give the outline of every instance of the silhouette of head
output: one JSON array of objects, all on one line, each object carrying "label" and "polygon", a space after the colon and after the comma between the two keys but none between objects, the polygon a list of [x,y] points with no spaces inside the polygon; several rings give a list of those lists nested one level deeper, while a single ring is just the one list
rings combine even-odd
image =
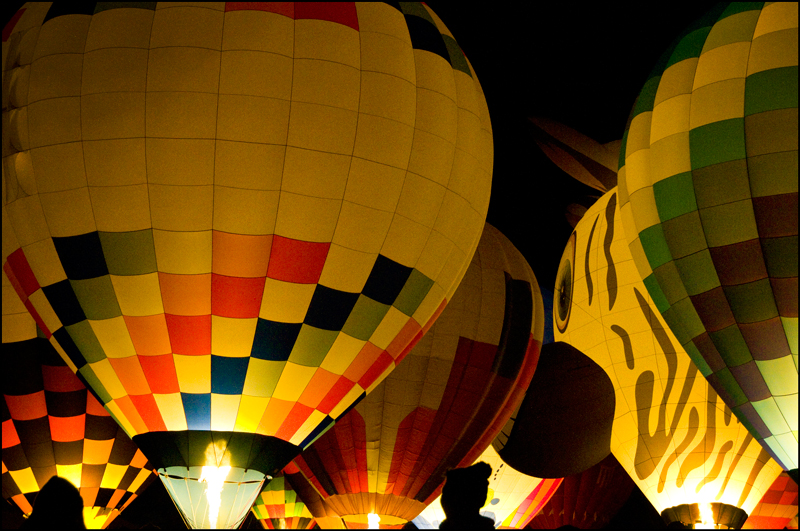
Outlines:
[{"label": "silhouette of head", "polygon": [[54,526],[60,528],[78,528],[85,529],[85,524],[83,518],[83,500],[78,489],[72,483],[65,479],[57,476],[52,476],[37,494],[31,515],[28,519],[26,527],[37,527]]},{"label": "silhouette of head", "polygon": [[484,462],[480,462],[468,467],[449,470],[446,474],[446,481],[442,491],[441,502],[443,510],[448,518],[471,513],[477,514],[481,507],[485,504],[489,483],[488,479],[491,475],[492,469],[490,465]]}]

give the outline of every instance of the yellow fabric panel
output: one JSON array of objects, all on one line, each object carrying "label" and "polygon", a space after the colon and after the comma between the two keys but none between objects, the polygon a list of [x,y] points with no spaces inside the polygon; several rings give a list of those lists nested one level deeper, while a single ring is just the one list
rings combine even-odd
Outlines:
[{"label": "yellow fabric panel", "polygon": [[69,235],[84,234],[97,230],[87,187],[39,195],[43,211],[50,227],[50,232],[53,237],[65,237]]},{"label": "yellow fabric panel", "polygon": [[352,250],[375,255],[380,251],[393,217],[393,213],[343,201],[333,238],[332,243]]},{"label": "yellow fabric panel", "polygon": [[89,141],[83,143],[83,150],[87,181],[90,186],[118,186],[140,184],[147,184],[145,153],[145,141],[142,137],[133,139],[117,139]]},{"label": "yellow fabric panel", "polygon": [[[152,225],[154,229],[162,229],[166,231],[209,231],[212,227],[213,185],[187,186],[181,186],[150,184],[149,189]],[[176,141],[183,145],[174,147],[188,147],[181,141]]]},{"label": "yellow fabric panel", "polygon": [[[474,211],[464,198],[448,189],[445,194],[442,204],[433,229],[439,232],[449,239],[465,254],[455,265],[459,269],[465,268],[474,249],[472,236],[483,227],[482,219],[474,217]],[[438,279],[445,283],[445,279]],[[471,255],[466,255],[468,250]]]},{"label": "yellow fabric panel", "polygon": [[287,192],[281,192],[275,226],[275,234],[288,238],[309,242],[330,242],[334,233],[341,206],[341,201],[301,195]]},{"label": "yellow fabric panel", "polygon": [[150,43],[150,37],[154,10],[128,9],[115,10],[101,11],[92,17],[85,43],[85,50],[89,51],[115,47],[126,48],[148,48]]},{"label": "yellow fabric panel", "polygon": [[316,371],[318,367],[307,367],[287,361],[276,387],[273,393],[273,397],[282,400],[290,402],[296,402],[300,397]]},{"label": "yellow fabric panel", "polygon": [[[20,246],[25,246],[34,242],[49,238],[49,232],[42,205],[36,196],[27,196],[7,205],[5,209],[9,218],[14,224],[14,233]],[[22,219],[26,219],[30,222],[22,223],[17,223]]]},{"label": "yellow fabric panel", "polygon": [[[115,400],[113,400],[103,405],[114,417],[116,421],[130,438],[139,433],[131,422],[122,412]],[[141,419],[136,419],[137,424],[141,423]]]},{"label": "yellow fabric panel", "polygon": [[107,358],[99,361],[88,364],[97,377],[102,383],[108,393],[113,399],[117,399],[126,396],[127,394],[115,371]]},{"label": "yellow fabric panel", "polygon": [[[348,26],[328,21],[312,19],[296,19],[294,23],[295,34],[294,51],[294,57],[326,60],[350,66],[356,69],[361,69],[359,33]],[[338,43],[332,47],[330,43]]]},{"label": "yellow fabric panel", "polygon": [[748,76],[761,71],[782,67],[798,65],[798,35],[797,26],[791,29],[781,30],[763,35],[753,40],[747,70]]},{"label": "yellow fabric panel", "polygon": [[654,144],[661,139],[677,133],[689,132],[689,113],[692,94],[683,94],[663,101],[653,109],[650,137],[650,142]]},{"label": "yellow fabric panel", "polygon": [[447,303],[447,294],[442,286],[435,282],[422,302],[412,316],[421,326],[426,326],[425,325],[442,303]]},{"label": "yellow fabric panel", "polygon": [[[406,42],[382,33],[366,33],[361,25],[360,37],[362,42],[361,58],[362,66],[362,77],[360,111],[367,113],[374,113],[374,104],[369,96],[381,96],[374,91],[381,86],[385,88],[393,85],[393,90],[387,91],[383,97],[386,101],[381,107],[386,114],[376,113],[382,116],[392,117],[409,113],[413,114],[413,105],[409,111],[402,104],[392,111],[387,103],[395,98],[399,101],[406,101],[404,94],[408,92],[415,98],[416,67],[414,61],[414,57],[410,42]],[[381,84],[375,84],[375,80],[382,78]],[[400,88],[404,82],[408,88]],[[405,123],[413,125],[413,121],[409,123],[401,119]],[[390,93],[392,98],[386,98]],[[408,31],[405,38],[408,39]]]},{"label": "yellow fabric panel", "polygon": [[798,27],[798,4],[795,2],[775,2],[766,4],[761,10],[760,15],[754,31],[753,39],[772,32]]},{"label": "yellow fabric panel", "polygon": [[325,60],[305,59],[295,59],[292,77],[292,101],[319,104],[355,111],[359,111],[360,81],[360,71],[350,66]]},{"label": "yellow fabric panel", "polygon": [[[276,386],[287,363],[286,361],[282,361],[264,360],[251,357],[248,363],[248,369],[243,387],[242,394],[251,397],[269,398],[273,395]],[[258,419],[248,416],[247,418],[255,421],[257,426],[262,414],[259,414]],[[266,408],[266,402],[264,402],[262,407]],[[260,407],[261,402],[255,402]]]},{"label": "yellow fabric panel", "polygon": [[216,119],[216,137],[222,140],[249,142],[279,145],[286,145],[289,120],[290,102],[286,100],[256,96],[232,94],[220,94],[218,104],[218,115]]},{"label": "yellow fabric panel", "polygon": [[379,348],[384,350],[387,347],[409,320],[409,317],[398,310],[392,305],[379,325],[372,334],[369,341]]},{"label": "yellow fabric panel", "polygon": [[[454,143],[441,137],[421,130],[415,129],[410,159],[408,163],[409,172],[426,178],[439,185],[446,186],[452,169],[455,147]],[[419,109],[419,114],[426,109]]]},{"label": "yellow fabric panel", "polygon": [[128,316],[146,316],[164,313],[158,274],[154,272],[149,274],[124,276],[110,275],[122,314]]},{"label": "yellow fabric panel", "polygon": [[366,343],[366,341],[354,338],[344,333],[339,333],[336,339],[320,365],[320,368],[324,369],[334,374],[343,375],[353,361],[357,356],[362,348]]},{"label": "yellow fabric panel", "polygon": [[40,488],[33,473],[31,468],[26,468],[18,471],[8,471],[14,482],[23,494],[31,493],[39,491]]},{"label": "yellow fabric panel", "polygon": [[[394,212],[398,202],[405,178],[405,169],[390,166],[359,158],[353,158],[350,165],[344,197],[346,201],[390,212]],[[360,123],[366,117],[360,116]]]},{"label": "yellow fabric panel", "polygon": [[416,67],[416,78],[417,92],[421,89],[426,89],[438,92],[455,102],[457,101],[457,96],[452,66],[440,56],[426,51],[414,49],[414,60]]},{"label": "yellow fabric panel", "polygon": [[416,264],[426,245],[430,232],[429,228],[402,215],[396,214],[393,218],[388,232],[381,248],[381,254],[402,264]]},{"label": "yellow fabric panel", "polygon": [[36,43],[33,61],[45,56],[62,53],[82,53],[90,24],[91,18],[87,17],[72,17],[68,20],[62,20],[50,25],[46,28],[39,29],[39,37]]},{"label": "yellow fabric panel", "polygon": [[150,47],[198,47],[214,49],[218,48],[222,39],[222,31],[224,15],[219,4],[205,4],[201,7],[180,5],[176,6],[158,5],[153,22]]},{"label": "yellow fabric panel", "polygon": [[146,469],[141,469],[136,477],[131,484],[126,490],[130,492],[136,492],[142,484],[148,477],[153,471]]},{"label": "yellow fabric panel", "polygon": [[342,414],[364,391],[357,383],[338,404],[333,408],[329,414],[332,418],[336,418]]},{"label": "yellow fabric panel", "polygon": [[196,92],[182,91],[166,91],[160,92],[151,90],[147,93],[146,118],[146,133],[148,137],[158,138],[191,139],[214,139],[216,134],[217,108],[219,96],[215,93]]},{"label": "yellow fabric panel", "polygon": [[121,315],[113,318],[101,320],[87,320],[90,326],[97,339],[104,348],[106,356],[114,358],[124,358],[136,355],[136,351],[130,337],[124,317]]},{"label": "yellow fabric panel", "polygon": [[85,171],[80,162],[81,158],[81,146],[77,143],[68,143],[66,144],[36,148],[31,151],[31,162],[37,169],[36,173],[37,189],[42,193],[67,191],[74,188],[85,187],[87,183]]},{"label": "yellow fabric panel", "polygon": [[62,97],[39,101],[28,105],[29,140],[31,148],[80,141],[81,137],[80,124],[80,97]]},{"label": "yellow fabric panel", "polygon": [[702,55],[719,47],[723,47],[732,43],[738,43],[742,42],[749,43],[753,37],[753,33],[760,15],[760,9],[753,7],[750,9],[741,11],[716,21],[711,28],[705,40],[701,54]]},{"label": "yellow fabric panel", "polygon": [[308,149],[348,155],[352,154],[356,131],[357,113],[350,110],[301,102],[292,102],[287,144],[294,146]]},{"label": "yellow fabric panel", "polygon": [[81,54],[66,54],[62,53],[41,58],[30,66],[30,82],[28,94],[28,104],[44,99],[57,98],[71,96],[77,96],[81,94],[81,82],[83,66],[83,59]]},{"label": "yellow fabric panel", "polygon": [[174,354],[173,356],[179,387],[181,392],[202,394],[211,392],[211,355],[205,355],[196,356],[192,355],[182,355]]},{"label": "yellow fabric panel", "polygon": [[280,192],[245,189],[234,187],[225,187],[217,185],[214,188],[214,206],[213,229],[234,234],[261,235],[274,234],[277,215]]},{"label": "yellow fabric panel", "polygon": [[707,124],[734,118],[740,118],[744,116],[745,78],[738,78],[713,83],[702,87],[694,91],[692,95],[692,102],[690,114],[690,128],[694,129]]},{"label": "yellow fabric panel", "polygon": [[115,232],[127,232],[147,229],[151,228],[149,212],[149,201],[147,185],[140,184],[129,186],[112,186],[90,187],[89,191],[95,216],[98,231]]},{"label": "yellow fabric panel", "polygon": [[211,348],[214,355],[229,357],[249,357],[251,353],[256,329],[257,318],[231,318],[212,315],[211,320],[212,329],[211,334],[212,343]]},{"label": "yellow fabric panel", "polygon": [[259,315],[263,319],[287,323],[302,323],[315,289],[316,284],[301,284],[266,278]]},{"label": "yellow fabric panel", "polygon": [[87,438],[83,440],[83,463],[90,464],[101,465],[107,463],[114,443],[114,439],[98,441]]},{"label": "yellow fabric panel", "polygon": [[[459,133],[459,107],[453,99],[438,92],[423,88],[418,88],[416,92],[417,108],[417,119],[413,125],[418,129],[439,137],[445,141],[454,144]],[[474,87],[469,88],[474,94]],[[466,90],[462,85],[460,91]],[[457,87],[462,84],[457,83]]]},{"label": "yellow fabric panel", "polygon": [[398,203],[396,212],[426,227],[433,227],[446,190],[442,185],[417,174],[409,172],[406,177],[402,192]]},{"label": "yellow fabric panel", "polygon": [[177,232],[165,230],[153,230],[154,244],[158,258],[158,268],[160,272],[176,274],[202,274],[211,273],[212,259],[212,235],[211,231],[191,232]]},{"label": "yellow fabric panel", "polygon": [[270,52],[292,58],[294,35],[294,20],[282,15],[262,11],[238,10],[225,13],[222,50],[254,50],[266,52]]},{"label": "yellow fabric panel", "polygon": [[351,157],[343,155],[309,150],[287,146],[281,190],[298,194],[331,199],[342,199],[347,182]]},{"label": "yellow fabric panel", "polygon": [[652,183],[650,175],[650,155],[648,147],[626,157],[626,163],[627,177],[626,182],[629,201],[631,196],[636,192],[644,188],[651,187]]},{"label": "yellow fabric panel", "polygon": [[116,465],[109,462],[106,466],[100,486],[102,488],[117,489],[124,475],[129,468],[125,465]]},{"label": "yellow fabric panel", "polygon": [[229,187],[244,188],[248,191],[263,190],[280,190],[285,150],[284,146],[256,144],[218,140],[216,144],[215,159],[215,184],[219,187]]},{"label": "yellow fabric panel", "polygon": [[[626,159],[626,165],[630,164],[630,160],[641,150],[646,150],[650,144],[650,136],[652,111],[648,112],[643,112],[637,115],[633,120],[629,128],[625,155]],[[628,189],[629,195],[634,189],[628,183]],[[629,169],[628,170],[629,180],[634,172]]]},{"label": "yellow fabric panel", "polygon": [[[81,129],[84,140],[93,140],[140,137],[145,136],[145,92],[111,92],[84,95],[81,99]],[[113,119],[108,118],[113,115]]]},{"label": "yellow fabric panel", "polygon": [[[56,463],[56,470],[58,476],[68,480],[76,487],[80,488],[81,484],[81,479],[82,465],[81,463],[70,465],[63,465]],[[118,483],[109,488],[115,488]],[[101,483],[101,487],[105,487],[102,481]],[[108,464],[106,471],[109,466],[116,466]],[[104,478],[105,480],[105,473]]]},{"label": "yellow fabric panel", "polygon": [[[290,50],[288,55],[258,51],[235,49],[221,53],[220,81],[219,90],[221,95],[246,95],[263,97],[289,101],[292,94],[292,77],[293,63]],[[275,28],[269,26],[269,34]]]},{"label": "yellow fabric panel", "polygon": [[[356,8],[359,25],[359,30],[361,34],[368,33],[374,32],[378,34],[385,34],[397,40],[405,42],[410,49],[411,41],[402,12],[391,6],[379,3],[367,2],[356,2]],[[366,64],[362,68],[367,69]]]},{"label": "yellow fabric panel", "polygon": [[[213,183],[214,154],[215,142],[211,139],[183,138],[147,138],[145,142],[147,156],[146,165],[148,176],[148,181],[151,185],[151,195],[153,192],[152,184],[167,185],[209,185]],[[210,95],[199,95],[203,98],[210,98]],[[213,102],[216,106],[216,95]],[[182,113],[191,112],[185,109]],[[206,103],[212,104],[209,99]]]},{"label": "yellow fabric panel", "polygon": [[311,413],[304,423],[301,425],[289,441],[291,444],[300,445],[307,436],[320,424],[325,420],[326,415],[320,411],[315,409]]},{"label": "yellow fabric panel", "polygon": [[237,418],[240,405],[241,395],[232,395],[211,393],[211,430],[216,431],[233,431]]},{"label": "yellow fabric panel", "polygon": [[649,150],[650,164],[650,176],[652,183],[655,183],[677,174],[691,171],[691,165],[689,143],[689,131],[688,130],[668,136],[653,142]]},{"label": "yellow fabric panel", "polygon": [[746,74],[751,42],[737,42],[715,48],[701,55],[698,62],[693,85],[693,90],[720,81],[736,78],[744,78]]},{"label": "yellow fabric panel", "polygon": [[157,405],[160,414],[168,431],[183,431],[187,430],[187,425],[181,397],[180,393],[175,393],[171,394],[152,394]]},{"label": "yellow fabric panel", "polygon": [[[393,75],[380,72],[368,71],[362,71],[360,77],[360,91],[358,105],[359,112],[363,114],[378,116],[403,123],[411,127],[420,126],[419,118],[426,113],[419,113],[419,93],[411,82]],[[455,137],[455,117],[453,117],[452,130]],[[410,49],[407,54],[411,58]]]},{"label": "yellow fabric panel", "polygon": [[396,168],[406,169],[412,149],[414,134],[414,129],[409,125],[383,117],[361,114],[358,119],[358,124],[353,151],[353,156],[358,158],[383,164]]},{"label": "yellow fabric panel", "polygon": [[96,507],[89,507],[83,506],[83,515],[84,523],[87,529],[103,529],[113,514],[114,513],[119,511],[113,510],[109,513],[105,513],[104,508]]},{"label": "yellow fabric panel", "polygon": [[269,401],[269,397],[256,397],[242,394],[240,404],[235,421],[233,431],[251,433],[255,433]]},{"label": "yellow fabric panel", "polygon": [[[48,238],[47,239],[32,243],[24,247],[24,252],[30,266],[39,281],[41,285],[50,285],[66,279],[66,275],[59,259],[54,245],[52,239]],[[11,228],[10,223],[8,223],[9,231]]]}]

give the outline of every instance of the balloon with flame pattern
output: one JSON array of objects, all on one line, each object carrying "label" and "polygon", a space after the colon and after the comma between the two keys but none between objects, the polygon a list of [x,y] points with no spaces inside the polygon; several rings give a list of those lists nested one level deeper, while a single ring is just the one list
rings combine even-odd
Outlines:
[{"label": "balloon with flame pattern", "polygon": [[450,299],[469,264],[483,229],[491,185],[493,143],[487,105],[474,71],[445,25],[423,4],[335,3],[35,3],[26,4],[3,30],[3,231],[13,236],[3,251],[3,268],[47,338],[153,464],[190,526],[233,527],[245,518],[267,475],[279,470],[386,376],[410,349]]},{"label": "balloon with flame pattern", "polygon": [[611,451],[655,508],[668,521],[680,518],[710,504],[718,523],[740,527],[782,469],[758,443],[700,374],[697,367],[660,317],[638,273],[626,241],[617,202],[617,189],[613,188],[588,210],[571,235],[559,265],[554,300],[555,339],[573,345],[603,368],[614,383],[616,398],[615,416],[611,436]]},{"label": "balloon with flame pattern", "polygon": [[737,3],[721,4],[688,28],[662,56],[640,93],[630,117],[619,158],[619,203],[628,244],[638,271],[656,307],[676,337],[721,398],[777,462],[796,475],[798,463],[798,3]]}]

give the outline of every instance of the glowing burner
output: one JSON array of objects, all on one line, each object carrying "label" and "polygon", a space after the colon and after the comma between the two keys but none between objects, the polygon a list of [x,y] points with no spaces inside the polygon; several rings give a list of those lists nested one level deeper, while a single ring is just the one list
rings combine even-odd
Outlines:
[{"label": "glowing burner", "polygon": [[224,482],[232,467],[228,466],[218,467],[204,466],[199,480],[208,484],[206,491],[206,496],[208,501],[209,519],[212,528],[217,528],[217,522],[221,500],[221,495]]}]

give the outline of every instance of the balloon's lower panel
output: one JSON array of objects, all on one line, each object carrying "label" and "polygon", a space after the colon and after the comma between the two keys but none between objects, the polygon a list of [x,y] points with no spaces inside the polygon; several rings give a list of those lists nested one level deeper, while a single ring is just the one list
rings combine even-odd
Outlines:
[{"label": "balloon's lower panel", "polygon": [[194,529],[236,529],[241,525],[262,487],[264,480],[269,478],[257,470],[226,466],[193,466],[187,467],[173,466],[157,469],[158,475],[187,525]]},{"label": "balloon's lower panel", "polygon": [[727,504],[713,502],[715,503],[702,503],[682,504],[665,509],[661,515],[667,525],[673,522],[679,522],[690,528],[736,529],[740,529],[748,518],[748,514],[740,508]]}]

